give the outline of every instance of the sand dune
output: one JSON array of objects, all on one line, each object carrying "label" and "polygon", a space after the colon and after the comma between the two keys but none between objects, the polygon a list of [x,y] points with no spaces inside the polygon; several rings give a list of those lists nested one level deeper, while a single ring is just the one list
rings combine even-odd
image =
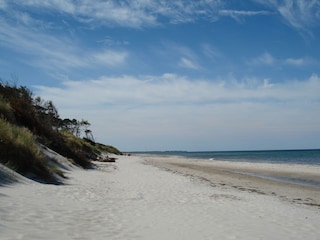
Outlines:
[{"label": "sand dune", "polygon": [[247,239],[319,239],[320,219],[320,211],[318,207],[284,201],[272,195],[243,191],[239,189],[220,185],[214,186],[207,181],[201,181],[200,177],[178,173],[177,168],[166,172],[163,166],[154,167],[155,163],[141,156],[120,156],[116,163],[99,163],[96,170],[69,169],[67,174],[69,178],[66,185],[61,186],[40,184],[34,182],[14,183],[0,187],[0,239],[7,239]]}]

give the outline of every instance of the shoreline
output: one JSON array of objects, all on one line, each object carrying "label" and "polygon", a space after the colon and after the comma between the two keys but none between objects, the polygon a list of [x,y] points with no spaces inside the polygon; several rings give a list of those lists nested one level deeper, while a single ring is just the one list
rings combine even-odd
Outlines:
[{"label": "shoreline", "polygon": [[250,173],[246,172],[234,172],[236,173],[243,174],[251,176],[260,178],[267,179],[279,182],[294,184],[296,185],[308,187],[317,188],[320,190],[320,180],[316,179],[310,179],[293,177],[275,176],[263,174]]},{"label": "shoreline", "polygon": [[187,159],[205,160],[212,161],[237,162],[267,163],[274,164],[286,164],[305,165],[320,166],[320,149],[285,149],[281,150],[242,150],[220,151],[160,151],[132,152],[132,154],[140,155],[144,155],[170,157],[179,157]]},{"label": "shoreline", "polygon": [[165,170],[200,180],[201,182],[205,182],[214,187],[232,188],[244,191],[273,196],[291,202],[310,206],[320,208],[320,166],[316,165],[308,165],[296,164],[243,162],[195,159],[178,156],[168,156],[141,154],[139,156],[143,158],[146,163]]}]

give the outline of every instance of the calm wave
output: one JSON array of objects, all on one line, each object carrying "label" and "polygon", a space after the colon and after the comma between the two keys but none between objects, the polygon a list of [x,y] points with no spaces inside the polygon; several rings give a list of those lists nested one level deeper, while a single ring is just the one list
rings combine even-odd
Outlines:
[{"label": "calm wave", "polygon": [[235,161],[252,162],[278,163],[297,164],[320,165],[320,149],[313,150],[281,150],[259,151],[217,151],[195,152],[180,151],[148,152],[138,152],[143,153],[165,155],[172,155],[181,156],[189,158],[193,158],[211,160]]}]

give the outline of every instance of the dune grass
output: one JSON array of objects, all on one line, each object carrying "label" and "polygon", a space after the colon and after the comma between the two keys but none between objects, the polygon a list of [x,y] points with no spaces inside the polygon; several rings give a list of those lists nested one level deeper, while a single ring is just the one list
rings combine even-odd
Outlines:
[{"label": "dune grass", "polygon": [[122,155],[123,153],[115,147],[114,146],[106,145],[99,143],[95,143],[95,146],[102,151],[118,155]]},{"label": "dune grass", "polygon": [[26,87],[19,87],[5,83],[0,79],[0,163],[4,164],[14,170],[29,178],[38,179],[47,182],[54,182],[57,175],[63,176],[62,171],[44,156],[40,149],[40,145],[46,146],[56,152],[70,160],[72,163],[84,168],[92,168],[92,164],[91,160],[95,160],[103,152],[122,154],[119,150],[113,147],[102,144],[96,143],[91,140],[79,137],[84,129],[88,131],[89,122],[84,120],[80,121],[73,119],[61,119],[55,106],[51,101],[45,101],[39,97],[34,98],[31,91]]},{"label": "dune grass", "polygon": [[38,180],[48,182],[56,182],[55,174],[61,175],[61,173],[47,162],[44,155],[40,152],[39,146],[33,134],[26,128],[13,125],[0,117],[0,162],[8,167],[21,174],[29,176],[31,178],[38,178]]},{"label": "dune grass", "polygon": [[0,117],[1,117],[8,120],[10,122],[15,122],[14,112],[10,105],[10,104],[0,93]]}]

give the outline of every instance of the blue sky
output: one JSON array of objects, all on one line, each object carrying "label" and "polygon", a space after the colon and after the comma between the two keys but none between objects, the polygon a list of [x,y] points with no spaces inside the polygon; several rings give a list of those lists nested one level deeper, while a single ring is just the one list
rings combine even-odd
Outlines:
[{"label": "blue sky", "polygon": [[155,1],[151,0],[122,1],[108,0],[0,0],[0,75],[2,79],[28,86],[35,95],[54,102],[62,118],[72,118],[89,120],[96,141],[116,146],[123,151],[146,150],[243,150],[320,148],[320,0],[198,0]]}]

